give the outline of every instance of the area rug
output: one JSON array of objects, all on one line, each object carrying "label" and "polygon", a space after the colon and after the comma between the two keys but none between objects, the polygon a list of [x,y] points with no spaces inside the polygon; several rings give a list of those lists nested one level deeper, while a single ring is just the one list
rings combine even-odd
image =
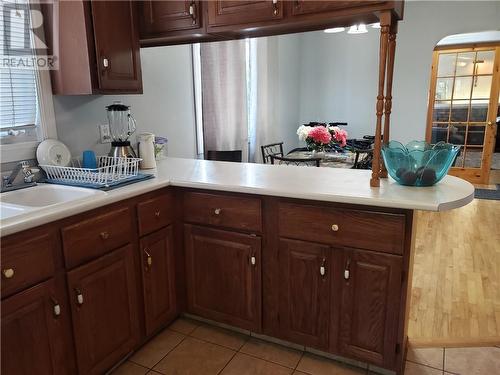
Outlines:
[{"label": "area rug", "polygon": [[500,184],[496,184],[496,189],[482,189],[476,188],[475,191],[475,198],[478,199],[496,200],[500,200]]}]

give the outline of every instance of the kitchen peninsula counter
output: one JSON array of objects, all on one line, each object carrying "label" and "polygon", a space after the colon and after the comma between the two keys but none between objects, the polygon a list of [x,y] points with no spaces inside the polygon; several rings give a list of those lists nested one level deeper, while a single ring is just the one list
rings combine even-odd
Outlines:
[{"label": "kitchen peninsula counter", "polygon": [[168,186],[172,186],[281,197],[379,207],[417,210],[442,211],[460,207],[472,202],[474,195],[474,188],[469,182],[453,176],[447,176],[435,186],[418,188],[401,186],[390,178],[381,180],[380,188],[373,188],[369,186],[371,171],[363,170],[266,165],[250,163],[237,163],[178,158],[168,158],[158,162],[158,169],[143,171],[145,173],[154,173],[156,177],[152,179],[98,194],[87,199],[78,200],[64,204],[38,208],[24,214],[1,220],[0,224],[2,236],[11,234],[129,198]]}]

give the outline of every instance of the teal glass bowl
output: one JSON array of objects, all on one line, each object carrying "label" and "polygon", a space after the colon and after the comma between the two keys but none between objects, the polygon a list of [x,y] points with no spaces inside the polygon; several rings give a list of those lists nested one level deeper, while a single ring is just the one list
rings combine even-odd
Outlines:
[{"label": "teal glass bowl", "polygon": [[400,184],[407,186],[432,186],[441,180],[448,172],[458,154],[460,147],[449,143],[442,142],[432,145],[423,141],[413,141],[405,145],[395,141],[391,141],[386,145],[382,145],[382,154],[386,168],[390,176]]}]

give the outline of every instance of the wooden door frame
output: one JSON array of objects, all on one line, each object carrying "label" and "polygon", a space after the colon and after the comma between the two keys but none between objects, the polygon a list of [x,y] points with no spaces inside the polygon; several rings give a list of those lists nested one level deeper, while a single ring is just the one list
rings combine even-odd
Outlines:
[{"label": "wooden door frame", "polygon": [[491,44],[493,43],[476,44],[472,43],[467,45],[461,45],[436,47],[433,52],[430,79],[429,87],[428,106],[426,122],[426,133],[425,138],[427,142],[431,143],[432,131],[432,120],[436,89],[438,64],[439,54],[445,51],[457,53],[464,52],[473,52],[489,50],[495,50],[495,55],[492,74],[492,82],[490,92],[483,145],[481,168],[451,167],[449,174],[466,179],[472,183],[481,184],[487,184],[489,180],[495,137],[497,131],[496,120],[499,105],[500,73],[500,43]]}]

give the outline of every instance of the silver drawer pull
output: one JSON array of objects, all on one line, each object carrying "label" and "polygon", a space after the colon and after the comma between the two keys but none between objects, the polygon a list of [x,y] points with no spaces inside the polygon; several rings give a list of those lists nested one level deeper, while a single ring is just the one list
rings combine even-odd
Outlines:
[{"label": "silver drawer pull", "polygon": [[100,233],[100,237],[104,240],[107,240],[109,237],[109,233],[105,231]]},{"label": "silver drawer pull", "polygon": [[337,232],[339,230],[339,226],[336,224],[332,224],[331,226],[331,230],[335,232]]},{"label": "silver drawer pull", "polygon": [[155,211],[155,217],[159,218],[161,214],[160,210],[156,210],[158,211]]},{"label": "silver drawer pull", "polygon": [[347,280],[349,279],[350,275],[350,271],[346,269],[345,271],[344,269],[344,279]]},{"label": "silver drawer pull", "polygon": [[104,68],[108,68],[109,66],[109,60],[107,58],[103,58],[103,66]]},{"label": "silver drawer pull", "polygon": [[320,269],[320,275],[323,276],[325,275],[326,271],[324,266],[321,266]]},{"label": "silver drawer pull", "polygon": [[250,261],[251,261],[251,265],[254,266],[256,265],[256,258],[255,256],[251,256]]},{"label": "silver drawer pull", "polygon": [[81,306],[82,305],[83,305],[84,300],[82,292],[78,289],[75,289],[76,297],[77,300],[77,304]]},{"label": "silver drawer pull", "polygon": [[55,317],[56,317],[60,316],[61,312],[61,308],[57,300],[53,297],[51,297],[51,300],[53,304],[53,313]]},{"label": "silver drawer pull", "polygon": [[221,208],[217,208],[214,210],[214,214],[216,215],[220,215],[222,210]]}]

